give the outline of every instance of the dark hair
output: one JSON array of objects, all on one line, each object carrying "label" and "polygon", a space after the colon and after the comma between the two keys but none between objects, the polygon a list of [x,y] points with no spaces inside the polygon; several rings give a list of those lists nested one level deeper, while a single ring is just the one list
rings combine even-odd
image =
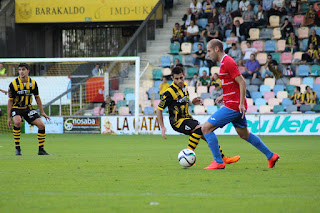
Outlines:
[{"label": "dark hair", "polygon": [[181,74],[179,73],[184,73],[184,71],[183,67],[177,66],[173,68],[172,71],[172,76],[176,74],[177,75]]},{"label": "dark hair", "polygon": [[296,86],[296,88],[300,93],[301,89],[299,86]]},{"label": "dark hair", "polygon": [[179,23],[175,23],[175,25],[179,25],[180,27],[180,24]]},{"label": "dark hair", "polygon": [[236,43],[232,43],[232,46],[236,46]]},{"label": "dark hair", "polygon": [[305,88],[307,91],[308,86],[309,88],[311,87],[307,85]]},{"label": "dark hair", "polygon": [[268,54],[268,57],[272,57],[272,55],[270,54]]},{"label": "dark hair", "polygon": [[30,70],[30,68],[28,64],[26,63],[21,63],[17,66],[20,67],[24,67],[28,70]]},{"label": "dark hair", "polygon": [[288,18],[283,19],[289,21]]}]

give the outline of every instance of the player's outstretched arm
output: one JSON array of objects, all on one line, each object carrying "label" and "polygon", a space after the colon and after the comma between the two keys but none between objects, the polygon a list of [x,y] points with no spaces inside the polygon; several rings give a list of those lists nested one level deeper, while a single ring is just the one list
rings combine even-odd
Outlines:
[{"label": "player's outstretched arm", "polygon": [[193,105],[198,105],[203,103],[202,99],[199,97],[197,97],[193,99],[192,102]]},{"label": "player's outstretched arm", "polygon": [[0,92],[5,93],[3,94],[7,95],[8,91],[7,91],[0,89]]},{"label": "player's outstretched arm", "polygon": [[166,134],[165,136],[166,130],[166,129],[164,125],[163,119],[163,115],[162,110],[161,110],[158,108],[157,107],[156,114],[157,112],[157,117],[159,124],[161,128],[162,133],[162,137],[165,139],[167,139]]},{"label": "player's outstretched arm", "polygon": [[38,107],[40,110],[41,115],[45,117],[46,120],[50,120],[50,117],[47,115],[46,114],[44,111],[42,104],[42,102],[40,98],[40,96],[36,96],[35,99],[37,103]]}]

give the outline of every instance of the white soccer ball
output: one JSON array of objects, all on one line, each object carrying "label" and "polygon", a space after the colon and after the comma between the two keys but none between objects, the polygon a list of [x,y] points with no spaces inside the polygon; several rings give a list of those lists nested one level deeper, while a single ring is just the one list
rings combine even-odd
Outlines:
[{"label": "white soccer ball", "polygon": [[181,165],[185,167],[189,167],[193,165],[196,161],[196,157],[195,152],[189,149],[184,149],[180,151],[178,155],[178,159],[180,164]]}]

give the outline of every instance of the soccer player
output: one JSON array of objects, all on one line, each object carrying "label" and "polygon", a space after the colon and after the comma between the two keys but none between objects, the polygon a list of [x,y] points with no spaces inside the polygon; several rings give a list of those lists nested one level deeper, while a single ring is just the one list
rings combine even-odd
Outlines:
[{"label": "soccer player", "polygon": [[43,109],[42,103],[39,94],[37,83],[32,79],[29,76],[30,69],[28,64],[24,63],[21,63],[18,65],[19,77],[12,81],[9,86],[9,95],[7,111],[8,115],[8,119],[7,123],[9,128],[11,128],[12,119],[14,124],[13,131],[14,139],[16,151],[16,155],[22,155],[20,145],[20,138],[21,132],[20,128],[23,117],[29,124],[38,126],[38,136],[39,148],[38,155],[50,155],[44,150],[45,134],[45,126],[37,111],[32,108],[32,95],[34,95],[35,99],[40,110],[40,113],[44,116],[46,120],[50,120],[49,116],[47,116]]},{"label": "soccer player", "polygon": [[[157,118],[159,122],[162,132],[162,138],[167,139],[166,134],[166,127],[164,126],[162,110],[168,107],[169,111],[169,115],[170,123],[173,129],[178,132],[182,133],[186,135],[190,135],[188,147],[187,148],[191,150],[195,150],[199,142],[200,138],[204,139],[200,124],[197,120],[193,119],[189,111],[189,95],[186,84],[184,81],[185,76],[183,68],[179,66],[172,69],[172,76],[173,82],[169,88],[165,91],[161,98],[161,101],[158,106],[157,111]],[[224,155],[220,147],[220,156],[226,164],[237,162],[240,158],[240,156],[230,157]],[[192,104],[201,104],[202,100],[198,97],[192,100]]]},{"label": "soccer player", "polygon": [[6,96],[8,92],[4,90],[0,89],[0,92],[4,93]]},{"label": "soccer player", "polygon": [[218,103],[223,100],[225,106],[221,108],[210,117],[207,122],[204,123],[202,129],[203,134],[206,139],[214,157],[214,159],[208,167],[204,168],[208,170],[219,169],[225,169],[225,164],[221,157],[219,150],[218,140],[214,132],[217,128],[221,128],[231,122],[234,126],[239,136],[243,139],[250,143],[260,151],[267,157],[269,168],[273,168],[278,160],[279,159],[279,155],[270,151],[266,145],[262,141],[259,137],[248,131],[246,118],[245,116],[247,105],[245,96],[246,92],[246,83],[237,66],[234,60],[224,52],[222,41],[214,39],[207,43],[207,56],[213,61],[220,62],[220,70],[219,74],[221,81],[223,93],[216,101]]}]

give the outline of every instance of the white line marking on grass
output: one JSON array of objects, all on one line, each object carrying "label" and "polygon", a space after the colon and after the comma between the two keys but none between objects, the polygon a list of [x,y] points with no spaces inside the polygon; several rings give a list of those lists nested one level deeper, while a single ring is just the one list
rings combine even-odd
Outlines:
[{"label": "white line marking on grass", "polygon": [[11,194],[16,195],[20,194],[27,195],[36,195],[59,196],[131,196],[135,197],[144,196],[158,196],[181,197],[214,197],[218,196],[223,197],[228,197],[251,198],[297,198],[314,199],[318,199],[320,198],[320,194],[312,195],[297,195],[277,194],[279,195],[271,194],[251,194],[253,195],[247,194],[234,194],[230,193],[226,194],[208,193],[155,193],[151,192],[139,193],[114,192],[113,192],[0,192],[0,194]]}]

